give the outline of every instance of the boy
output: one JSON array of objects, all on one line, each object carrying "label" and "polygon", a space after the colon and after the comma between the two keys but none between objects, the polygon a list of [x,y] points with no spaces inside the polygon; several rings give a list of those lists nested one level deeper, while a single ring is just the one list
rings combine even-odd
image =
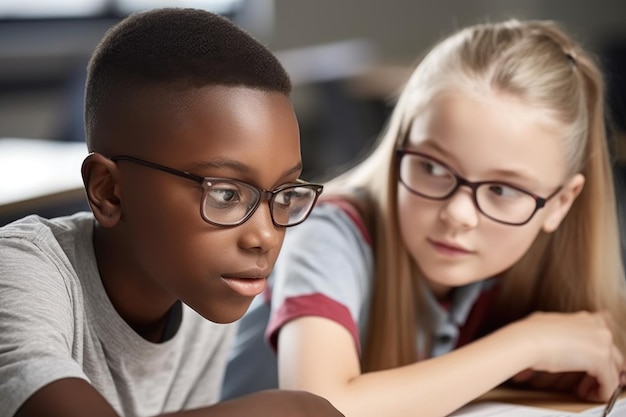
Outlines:
[{"label": "boy", "polygon": [[88,67],[85,113],[88,154],[81,171],[91,212],[49,220],[31,216],[0,229],[0,417],[51,416],[182,416],[315,416],[341,416],[325,399],[301,392],[271,391],[215,405],[234,328],[230,323],[242,317],[253,297],[263,291],[283,240],[285,229],[306,219],[322,187],[298,181],[301,165],[298,125],[289,98],[290,80],[274,55],[228,20],[204,11],[189,9],[162,9],[131,16],[109,31],[94,53]]}]

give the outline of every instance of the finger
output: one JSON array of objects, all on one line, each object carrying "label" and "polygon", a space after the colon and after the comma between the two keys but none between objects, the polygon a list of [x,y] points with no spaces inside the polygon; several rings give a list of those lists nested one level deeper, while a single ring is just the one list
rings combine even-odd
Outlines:
[{"label": "finger", "polygon": [[615,384],[616,386],[620,384],[625,384],[626,380],[626,365],[624,357],[620,350],[613,344],[612,353],[612,359],[617,375],[617,380]]},{"label": "finger", "polygon": [[615,385],[624,384],[623,380],[625,379],[624,374],[624,370],[625,366],[624,359],[621,353],[617,347],[613,346],[612,355],[612,360],[613,364],[616,374],[616,380]]},{"label": "finger", "polygon": [[529,385],[533,388],[542,390],[547,389],[552,389],[559,379],[561,375],[560,373],[536,372],[535,374],[529,382]]},{"label": "finger", "polygon": [[610,399],[619,383],[617,380],[609,383],[602,383],[597,379],[590,375],[587,375],[581,382],[578,388],[577,393],[580,397],[588,401],[605,402]]},{"label": "finger", "polygon": [[618,370],[620,372],[625,368],[624,357],[620,350],[616,347],[618,346],[613,345],[612,352],[612,356]]},{"label": "finger", "polygon": [[[622,326],[616,323],[616,322],[612,315],[607,311],[606,311],[601,314],[613,336],[614,342],[615,344],[615,335],[622,331]],[[616,356],[620,365],[620,367],[624,366],[625,360],[623,352],[614,345],[615,349]]]},{"label": "finger", "polygon": [[597,387],[596,392],[591,391],[587,392],[587,399],[594,401],[607,401],[611,396],[616,388],[620,383],[621,375],[624,364],[622,355],[615,345],[612,345],[610,357],[608,362],[594,373],[594,375],[588,375],[596,381]]},{"label": "finger", "polygon": [[511,381],[517,383],[524,383],[531,379],[533,377],[534,373],[531,369],[527,369],[527,370],[522,371],[517,374],[511,378]]},{"label": "finger", "polygon": [[558,381],[554,384],[553,389],[557,391],[566,392],[574,392],[575,389],[582,380],[586,374],[582,372],[566,372],[561,375]]},{"label": "finger", "polygon": [[581,398],[588,401],[602,401],[598,393],[599,385],[596,379],[590,375],[585,375],[580,382],[576,390],[576,394]]},{"label": "finger", "polygon": [[[590,400],[600,401],[604,401],[608,400],[620,382],[620,374],[624,368],[624,359],[623,355],[614,342],[610,328],[605,328],[610,332],[605,334],[606,338],[605,343],[608,342],[609,354],[605,353],[599,356],[600,361],[596,369],[588,369],[589,377],[593,378],[597,386],[595,389],[589,389],[592,385],[587,377],[579,386],[579,394]],[[606,313],[596,315],[608,324],[612,321],[611,317]],[[605,348],[600,347],[600,349],[606,352]]]},{"label": "finger", "polygon": [[586,374],[582,372],[563,372],[561,373],[541,373],[541,375],[537,375],[529,384],[532,388],[539,389],[546,389],[564,392],[574,391],[575,389]]}]

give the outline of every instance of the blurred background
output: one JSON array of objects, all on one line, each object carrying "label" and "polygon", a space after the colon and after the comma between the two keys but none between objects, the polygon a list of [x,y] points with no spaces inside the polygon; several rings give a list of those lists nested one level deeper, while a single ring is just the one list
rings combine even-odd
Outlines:
[{"label": "blurred background", "polygon": [[[85,154],[82,115],[83,89],[86,63],[92,51],[109,27],[131,12],[165,6],[200,7],[225,15],[247,30],[274,51],[290,73],[294,84],[293,98],[301,129],[305,179],[318,180],[340,172],[368,151],[386,121],[395,96],[415,62],[428,47],[454,29],[476,23],[514,17],[558,20],[596,55],[607,78],[609,111],[607,115],[614,128],[611,143],[620,179],[624,152],[621,137],[626,131],[626,0],[314,0],[185,0],[0,0],[0,225],[32,211],[47,216],[68,213],[86,207],[81,189],[79,167]],[[60,165],[68,167],[70,171],[61,178]]]}]

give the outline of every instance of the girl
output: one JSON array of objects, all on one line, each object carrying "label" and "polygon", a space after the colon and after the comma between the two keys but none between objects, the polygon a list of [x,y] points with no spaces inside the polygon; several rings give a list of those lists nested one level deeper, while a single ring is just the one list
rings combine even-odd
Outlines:
[{"label": "girl", "polygon": [[[268,337],[278,355],[278,378],[282,388],[303,389],[325,396],[347,416],[441,416],[451,412],[507,380],[542,388],[570,389],[585,400],[604,401],[613,393],[625,365],[626,329],[615,324],[626,321],[626,290],[620,251],[615,197],[603,117],[603,88],[601,75],[592,58],[554,23],[543,21],[509,21],[466,28],[440,42],[419,64],[404,89],[378,146],[361,164],[327,184],[325,198],[302,228],[289,232],[273,276]],[[259,323],[269,312],[268,299],[257,301],[241,325],[239,340],[226,380],[225,395],[234,396],[251,389],[263,365],[268,373],[271,361],[258,359]],[[257,360],[256,367],[244,363]]]}]

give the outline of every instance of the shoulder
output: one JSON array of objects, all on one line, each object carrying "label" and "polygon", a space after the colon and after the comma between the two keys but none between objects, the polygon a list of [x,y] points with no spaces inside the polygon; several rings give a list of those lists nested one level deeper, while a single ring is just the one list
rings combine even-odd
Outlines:
[{"label": "shoulder", "polygon": [[274,269],[270,277],[271,296],[273,308],[280,305],[287,299],[304,295],[321,294],[344,303],[353,300],[357,311],[363,300],[367,299],[371,285],[373,266],[373,253],[367,230],[362,223],[358,212],[349,205],[339,201],[324,201],[315,208],[309,219],[288,232]]},{"label": "shoulder", "polygon": [[68,293],[69,288],[78,285],[74,261],[77,255],[91,240],[91,232],[94,220],[89,213],[81,213],[69,217],[46,219],[33,215],[7,225],[0,229],[0,289],[12,289],[12,294],[16,291],[26,291],[31,294],[38,293],[45,297],[45,291],[50,291],[54,288],[57,295]]},{"label": "shoulder", "polygon": [[72,238],[83,235],[86,233],[91,233],[95,220],[91,214],[87,212],[81,212],[70,216],[48,219],[35,215],[31,215],[6,225],[0,228],[0,246],[8,246],[10,241],[28,241],[40,245],[51,241],[66,242],[68,238]]},{"label": "shoulder", "polygon": [[348,200],[340,199],[328,199],[318,203],[307,220],[302,224],[297,226],[292,231],[287,232],[297,234],[301,236],[309,236],[309,241],[313,240],[314,236],[320,235],[324,236],[323,242],[328,242],[333,240],[335,235],[339,235],[345,238],[349,237],[356,240],[365,245],[370,246],[372,242],[371,236],[359,209]]},{"label": "shoulder", "polygon": [[293,282],[295,274],[303,268],[302,273],[307,276],[315,269],[316,274],[327,275],[330,270],[334,271],[346,269],[352,270],[356,269],[369,268],[372,262],[372,244],[370,235],[357,209],[344,200],[327,200],[316,205],[308,219],[300,225],[288,230],[275,269],[274,276],[288,275]]},{"label": "shoulder", "polygon": [[11,355],[0,355],[0,381],[19,375],[20,383],[14,390],[0,389],[0,404],[7,406],[9,410],[15,410],[37,390],[53,381],[64,378],[86,378],[85,373],[71,355],[81,349],[75,342],[84,340],[80,335],[81,323],[82,291],[73,267],[66,253],[70,244],[82,246],[80,242],[74,241],[71,236],[80,235],[89,223],[88,219],[81,216],[71,219],[45,219],[35,216],[31,216],[0,228],[0,314],[3,318],[0,335],[0,352],[10,346]]},{"label": "shoulder", "polygon": [[358,231],[363,240],[371,245],[372,241],[371,235],[363,212],[364,210],[362,205],[346,199],[334,198],[322,202],[319,206],[328,206],[337,213],[338,212],[342,213]]}]

